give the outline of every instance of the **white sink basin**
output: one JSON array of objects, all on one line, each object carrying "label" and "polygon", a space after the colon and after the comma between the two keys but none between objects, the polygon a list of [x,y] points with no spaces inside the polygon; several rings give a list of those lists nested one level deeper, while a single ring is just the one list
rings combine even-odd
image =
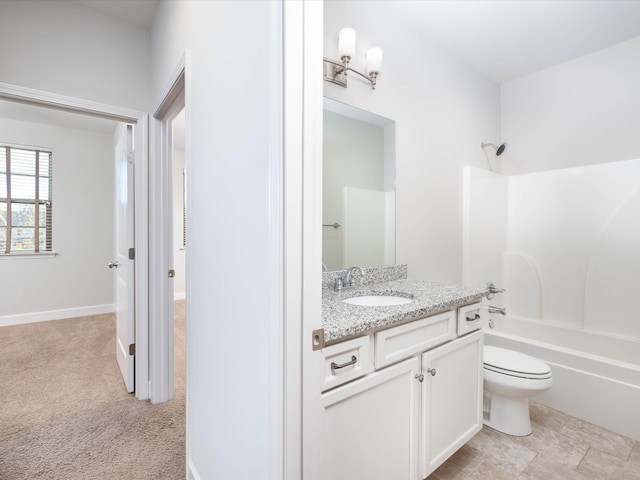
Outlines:
[{"label": "white sink basin", "polygon": [[367,306],[394,306],[407,304],[413,302],[413,299],[402,296],[388,295],[363,295],[344,299],[343,302],[354,305]]}]

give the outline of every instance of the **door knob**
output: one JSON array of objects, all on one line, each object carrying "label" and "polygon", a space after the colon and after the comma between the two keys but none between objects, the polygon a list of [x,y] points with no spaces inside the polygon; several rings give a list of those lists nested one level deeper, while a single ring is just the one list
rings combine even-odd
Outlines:
[{"label": "door knob", "polygon": [[111,262],[108,264],[108,268],[112,269],[114,268],[118,268],[119,264],[116,260],[115,262]]}]

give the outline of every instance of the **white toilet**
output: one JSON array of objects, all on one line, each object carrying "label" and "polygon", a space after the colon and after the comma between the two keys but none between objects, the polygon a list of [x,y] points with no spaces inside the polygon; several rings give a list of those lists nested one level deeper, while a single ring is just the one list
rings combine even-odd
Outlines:
[{"label": "white toilet", "polygon": [[530,420],[528,398],[549,389],[553,384],[552,372],[549,366],[540,360],[518,352],[493,346],[485,345],[484,350],[484,366],[483,370],[484,378],[484,424],[498,431],[515,436],[526,436],[532,432]]}]

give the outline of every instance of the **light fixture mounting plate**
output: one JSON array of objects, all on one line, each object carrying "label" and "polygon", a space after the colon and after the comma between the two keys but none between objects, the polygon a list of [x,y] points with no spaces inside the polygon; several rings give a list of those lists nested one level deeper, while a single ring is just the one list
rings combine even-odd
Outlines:
[{"label": "light fixture mounting plate", "polygon": [[323,64],[324,62],[324,80],[341,86],[345,88],[347,87],[347,75],[346,70],[342,64],[336,64],[336,62],[329,60],[325,58]]}]

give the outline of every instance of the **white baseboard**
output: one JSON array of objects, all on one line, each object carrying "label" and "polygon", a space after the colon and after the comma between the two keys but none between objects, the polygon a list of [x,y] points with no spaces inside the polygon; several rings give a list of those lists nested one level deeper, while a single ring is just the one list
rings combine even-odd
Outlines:
[{"label": "white baseboard", "polygon": [[187,480],[201,480],[201,478],[197,472],[197,471],[191,460],[192,459],[188,459],[187,464]]},{"label": "white baseboard", "polygon": [[175,293],[174,291],[174,300],[185,300],[186,298],[186,292],[181,292]]},{"label": "white baseboard", "polygon": [[98,305],[82,307],[76,307],[57,310],[34,312],[20,314],[0,316],[0,326],[6,326],[39,322],[86,316],[97,315],[111,313],[115,311],[113,304],[106,304],[102,305]]}]

